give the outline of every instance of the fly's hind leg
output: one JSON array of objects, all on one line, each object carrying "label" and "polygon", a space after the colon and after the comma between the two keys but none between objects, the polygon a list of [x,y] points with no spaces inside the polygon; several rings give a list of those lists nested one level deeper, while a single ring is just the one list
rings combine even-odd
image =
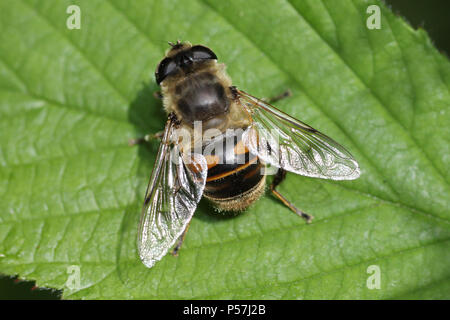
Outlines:
[{"label": "fly's hind leg", "polygon": [[178,252],[180,249],[182,245],[185,238],[185,237],[190,225],[190,220],[185,229],[178,239],[176,244],[174,248],[171,253],[174,256],[178,256]]},{"label": "fly's hind leg", "polygon": [[280,168],[277,172],[274,178],[270,187],[272,194],[274,194],[278,199],[282,201],[284,205],[285,205],[295,213],[301,217],[306,220],[307,224],[311,222],[313,218],[314,217],[302,211],[297,208],[282,195],[276,190],[276,187],[284,180],[286,175],[286,171]]}]

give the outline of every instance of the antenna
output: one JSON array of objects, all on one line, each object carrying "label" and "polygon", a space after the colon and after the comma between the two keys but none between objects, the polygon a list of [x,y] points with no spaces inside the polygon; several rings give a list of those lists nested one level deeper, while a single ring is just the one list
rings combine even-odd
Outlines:
[{"label": "antenna", "polygon": [[176,43],[174,43],[170,41],[168,41],[168,44],[173,48],[181,45],[181,41],[179,40],[178,39]]}]

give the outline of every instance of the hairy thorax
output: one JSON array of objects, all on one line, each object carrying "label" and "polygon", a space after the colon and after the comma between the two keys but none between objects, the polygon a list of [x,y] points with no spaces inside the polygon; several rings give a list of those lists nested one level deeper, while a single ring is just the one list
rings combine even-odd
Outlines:
[{"label": "hairy thorax", "polygon": [[168,81],[164,81],[161,85],[165,110],[169,113],[174,112],[181,123],[187,130],[193,130],[195,121],[200,121],[202,126],[202,131],[214,128],[223,132],[229,128],[240,128],[249,125],[249,119],[241,107],[237,106],[230,89],[232,83],[225,71],[225,66],[212,61],[204,64],[197,69],[187,74],[181,73]]},{"label": "hairy thorax", "polygon": [[202,121],[203,125],[209,127],[220,127],[222,122],[226,120],[226,115],[229,113],[230,101],[226,94],[226,89],[214,75],[209,72],[200,72],[187,77],[175,85],[175,101],[176,107],[184,122],[194,126],[194,121]]}]

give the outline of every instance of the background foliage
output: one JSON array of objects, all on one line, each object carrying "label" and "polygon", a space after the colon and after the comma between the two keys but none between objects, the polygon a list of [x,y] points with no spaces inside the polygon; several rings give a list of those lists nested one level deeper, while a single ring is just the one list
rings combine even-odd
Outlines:
[{"label": "background foliage", "polygon": [[[0,272],[36,281],[37,286],[63,289],[63,298],[248,298],[252,299],[377,298],[450,298],[449,159],[448,155],[450,66],[447,58],[438,53],[423,30],[414,30],[380,3],[382,10],[381,30],[368,30],[365,26],[369,1],[271,1],[261,5],[261,1],[83,1],[0,1],[0,251]],[[160,104],[151,94],[157,89],[152,74],[167,47],[166,41],[180,39],[207,45],[215,51],[238,87],[260,97],[272,96],[290,87],[294,95],[277,106],[345,144],[359,161],[363,172],[359,181],[335,182],[290,175],[280,189],[299,207],[315,216],[314,222],[308,226],[269,195],[237,217],[218,216],[205,201],[197,211],[179,258],[167,256],[151,270],[142,266],[135,247],[137,220],[158,144],[129,148],[127,139],[162,129],[165,117]],[[66,29],[66,7],[76,2],[82,9],[82,30]],[[68,265],[81,267],[81,288],[75,291],[65,287]],[[366,284],[370,264],[381,268],[381,290],[369,290]]]}]

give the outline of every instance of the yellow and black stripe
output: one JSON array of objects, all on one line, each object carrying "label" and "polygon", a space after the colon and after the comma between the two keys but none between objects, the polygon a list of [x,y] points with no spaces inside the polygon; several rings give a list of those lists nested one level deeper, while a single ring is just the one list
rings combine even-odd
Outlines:
[{"label": "yellow and black stripe", "polygon": [[[205,156],[208,163],[208,173],[204,193],[205,196],[214,201],[214,199],[220,200],[227,199],[233,200],[243,195],[260,183],[263,178],[263,165],[256,155],[252,154],[242,143],[242,133],[238,131],[236,133],[225,135],[220,138],[215,140],[211,153]],[[212,145],[210,144],[210,151]]]}]

